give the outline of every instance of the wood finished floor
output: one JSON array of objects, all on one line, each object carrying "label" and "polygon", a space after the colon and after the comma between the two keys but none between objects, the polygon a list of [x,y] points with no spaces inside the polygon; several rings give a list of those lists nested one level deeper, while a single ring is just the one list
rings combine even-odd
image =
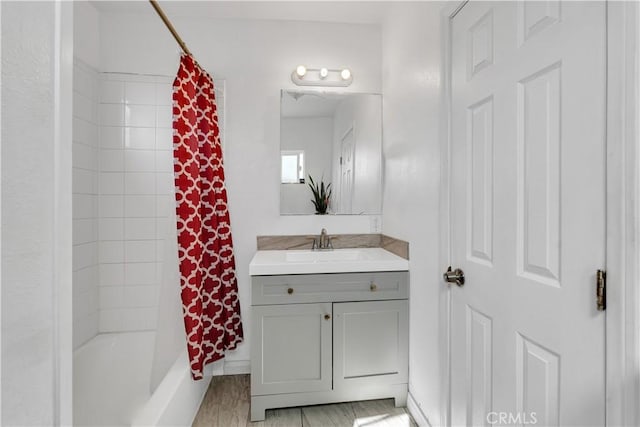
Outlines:
[{"label": "wood finished floor", "polygon": [[393,399],[367,401],[267,410],[265,421],[252,423],[249,416],[250,404],[250,375],[214,376],[193,423],[194,427],[214,426],[225,427],[328,427],[336,426],[343,427],[411,427],[417,426],[405,408],[395,408]]}]

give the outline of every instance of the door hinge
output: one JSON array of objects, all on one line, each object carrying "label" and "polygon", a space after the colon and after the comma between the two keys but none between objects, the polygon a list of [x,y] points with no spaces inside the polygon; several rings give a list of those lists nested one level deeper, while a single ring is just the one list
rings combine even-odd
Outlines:
[{"label": "door hinge", "polygon": [[606,272],[603,270],[597,270],[596,277],[596,296],[597,310],[602,311],[606,310]]}]

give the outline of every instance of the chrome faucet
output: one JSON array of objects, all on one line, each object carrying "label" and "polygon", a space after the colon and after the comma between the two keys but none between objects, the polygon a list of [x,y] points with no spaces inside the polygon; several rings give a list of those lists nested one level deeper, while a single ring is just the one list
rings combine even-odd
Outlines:
[{"label": "chrome faucet", "polygon": [[333,250],[332,239],[327,233],[326,229],[323,228],[318,238],[314,238],[312,246],[312,250]]}]

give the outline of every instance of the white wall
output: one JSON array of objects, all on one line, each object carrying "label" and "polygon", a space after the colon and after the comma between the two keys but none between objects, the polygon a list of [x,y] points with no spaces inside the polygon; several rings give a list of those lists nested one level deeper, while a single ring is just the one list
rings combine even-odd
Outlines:
[{"label": "white wall", "polygon": [[[380,28],[376,26],[270,21],[221,21],[175,17],[172,21],[201,65],[216,78],[226,79],[225,165],[241,304],[247,341],[250,335],[250,285],[248,265],[256,249],[256,235],[318,233],[323,226],[331,233],[353,233],[370,232],[373,221],[367,216],[340,217],[332,216],[280,216],[279,179],[280,172],[279,151],[279,118],[280,90],[295,88],[289,76],[296,65],[303,63],[311,67],[324,65],[333,68],[348,66],[353,70],[354,82],[348,90],[358,92],[381,92]],[[101,71],[127,72],[174,75],[178,67],[179,53],[178,46],[151,8],[145,15],[134,16],[106,13],[101,13]],[[249,360],[249,347],[245,343],[229,355],[229,360]]]},{"label": "white wall", "polygon": [[323,177],[325,183],[330,182],[332,169],[333,135],[333,117],[306,117],[302,118],[282,118],[281,123],[281,150],[304,150],[305,160],[305,184],[281,184],[281,214],[315,214],[315,207],[311,202],[312,194],[308,184],[308,175],[312,176],[318,184]]},{"label": "white wall", "polygon": [[81,59],[87,65],[95,70],[99,70],[100,64],[100,49],[99,14],[94,6],[86,0],[73,0],[74,26],[74,57]]},{"label": "white wall", "polygon": [[385,174],[383,212],[383,233],[410,241],[410,391],[433,426],[440,423],[440,402],[439,327],[439,300],[444,288],[441,282],[439,261],[439,155],[440,13],[441,3],[393,3],[383,28],[383,90]]},{"label": "white wall", "polygon": [[1,29],[2,53],[2,154],[2,320],[2,383],[2,425],[62,425],[71,423],[71,211],[71,119],[72,31],[71,8],[55,2],[3,2]]},{"label": "white wall", "polygon": [[73,29],[74,57],[73,80],[73,128],[72,132],[73,146],[73,182],[72,187],[73,197],[73,349],[77,348],[98,333],[98,165],[99,133],[98,100],[99,94],[98,81],[99,51],[98,12],[87,0],[73,2],[74,25]]},{"label": "white wall", "polygon": [[73,54],[74,58],[73,79],[73,128],[72,132],[73,148],[73,182],[72,186],[73,210],[73,349],[77,348],[98,333],[98,168],[99,132],[98,101],[99,93],[97,68],[99,64],[99,16],[95,7],[85,0],[73,1],[74,24],[73,29]]},{"label": "white wall", "polygon": [[72,186],[73,196],[73,252],[74,256],[73,271],[73,345],[74,349],[98,334],[98,133],[98,72],[76,58],[74,64],[73,89],[74,93],[73,108],[73,182]]}]

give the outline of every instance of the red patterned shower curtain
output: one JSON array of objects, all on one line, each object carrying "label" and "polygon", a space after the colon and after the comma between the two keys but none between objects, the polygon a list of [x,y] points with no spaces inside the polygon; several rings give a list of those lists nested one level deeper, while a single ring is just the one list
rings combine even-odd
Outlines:
[{"label": "red patterned shower curtain", "polygon": [[230,222],[228,210],[213,81],[209,74],[200,67],[191,56],[183,54],[173,88],[173,130],[175,189],[178,237],[181,294],[188,351],[193,379],[202,379],[204,366],[208,363],[223,358],[225,350],[234,349],[243,339],[243,331],[240,314]]}]

